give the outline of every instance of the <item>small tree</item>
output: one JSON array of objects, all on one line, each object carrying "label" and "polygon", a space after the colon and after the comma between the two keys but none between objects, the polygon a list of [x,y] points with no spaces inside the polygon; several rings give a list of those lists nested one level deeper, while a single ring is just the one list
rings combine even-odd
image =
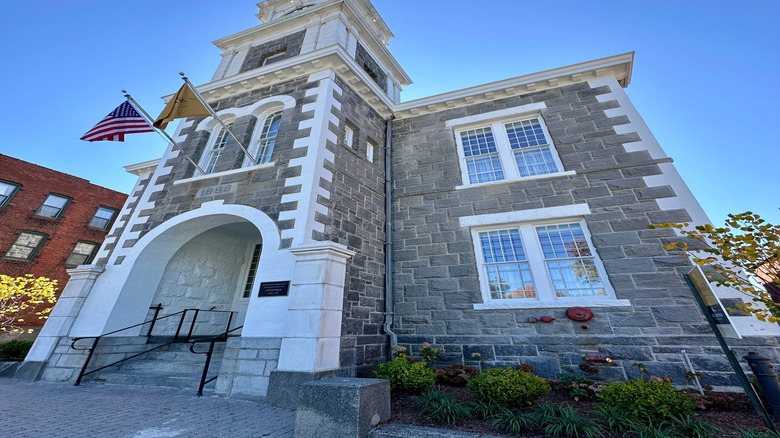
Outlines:
[{"label": "small tree", "polygon": [[[35,278],[31,273],[20,277],[12,277],[0,274],[0,331],[11,332],[20,332],[24,329],[19,326],[25,321],[22,317],[26,309],[45,303],[53,304],[57,301],[55,295],[57,281],[42,277]],[[42,310],[35,312],[39,319],[46,319],[53,306],[49,306]]]},{"label": "small tree", "polygon": [[752,314],[761,321],[780,322],[780,308],[760,282],[780,288],[780,226],[770,224],[751,211],[739,214],[729,214],[724,227],[715,227],[709,224],[697,226],[691,230],[688,223],[668,223],[650,226],[650,228],[673,228],[688,239],[672,242],[663,247],[668,250],[679,249],[697,265],[710,267],[714,273],[707,275],[710,281],[722,286],[731,287],[752,297],[752,302],[764,304],[765,308],[753,307],[753,303],[737,305],[744,312]]}]

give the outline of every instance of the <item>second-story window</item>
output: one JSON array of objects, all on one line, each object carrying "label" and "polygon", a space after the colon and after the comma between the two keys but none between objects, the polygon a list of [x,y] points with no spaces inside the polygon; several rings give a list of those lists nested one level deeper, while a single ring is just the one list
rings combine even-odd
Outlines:
[{"label": "second-story window", "polygon": [[71,200],[71,198],[60,195],[53,194],[49,194],[41,206],[36,210],[35,215],[37,216],[55,219],[61,218],[63,213]]},{"label": "second-story window", "polygon": [[4,181],[0,181],[0,209],[6,206],[17,191],[19,189],[20,185],[9,182]]},{"label": "second-story window", "polygon": [[117,214],[117,210],[107,207],[100,206],[88,225],[89,227],[96,228],[104,230],[108,230],[113,222]]},{"label": "second-story window", "polygon": [[[207,175],[216,171],[220,159],[225,149],[229,136],[226,130],[222,127],[217,133],[213,141],[209,143],[199,165]],[[232,123],[227,125],[228,129],[232,128]]]},{"label": "second-story window", "polygon": [[[270,162],[281,122],[282,111],[277,111],[267,115],[262,121],[262,124],[256,140],[251,145],[249,151],[256,160],[258,164],[266,163]],[[252,164],[247,160],[244,161],[245,166]]]},{"label": "second-story window", "polygon": [[96,242],[79,241],[75,246],[65,263],[65,267],[73,267],[90,263],[94,257],[94,256],[99,246]]}]

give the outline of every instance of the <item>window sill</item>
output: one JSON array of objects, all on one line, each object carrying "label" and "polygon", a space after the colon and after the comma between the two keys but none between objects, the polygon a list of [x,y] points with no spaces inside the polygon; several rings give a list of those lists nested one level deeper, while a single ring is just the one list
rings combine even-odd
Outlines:
[{"label": "window sill", "polygon": [[193,182],[230,175],[253,171],[256,170],[275,166],[275,162],[269,162],[267,163],[263,163],[255,166],[247,167],[243,167],[236,169],[214,173],[199,175],[187,178],[172,182],[175,185],[189,183]]},{"label": "window sill", "polygon": [[577,171],[565,171],[548,174],[531,176],[529,177],[524,177],[516,179],[506,179],[479,183],[458,185],[454,188],[457,190],[486,186],[491,185],[513,183],[517,182],[537,180],[553,178],[567,176],[576,175]]},{"label": "window sill", "polygon": [[631,305],[629,300],[621,299],[610,299],[606,298],[600,299],[589,299],[573,299],[549,301],[543,301],[523,299],[516,299],[498,300],[475,304],[473,306],[474,310],[522,309],[562,308],[575,307],[627,307]]}]

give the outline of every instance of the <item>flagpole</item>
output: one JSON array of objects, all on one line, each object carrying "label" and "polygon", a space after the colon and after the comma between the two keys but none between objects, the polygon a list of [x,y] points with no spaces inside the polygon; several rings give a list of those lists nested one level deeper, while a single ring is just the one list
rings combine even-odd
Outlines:
[{"label": "flagpole", "polygon": [[219,117],[213,110],[209,104],[205,100],[185,75],[183,72],[179,72],[182,78],[192,91],[199,100],[207,110],[221,125],[230,136],[234,140],[249,159],[254,166],[259,164],[249,152],[236,137],[227,126]]},{"label": "flagpole", "polygon": [[[154,128],[157,133],[162,135],[170,141],[174,147],[180,151],[186,160],[188,160],[202,175],[207,173],[201,169],[177,143],[165,130]],[[153,120],[150,116],[132,97],[126,90],[121,90],[132,106],[142,114],[147,121],[151,125],[153,124]]]}]

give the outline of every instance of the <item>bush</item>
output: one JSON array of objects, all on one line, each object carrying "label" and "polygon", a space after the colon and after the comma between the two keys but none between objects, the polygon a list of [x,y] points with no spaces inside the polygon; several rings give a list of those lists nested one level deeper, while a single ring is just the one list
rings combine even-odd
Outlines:
[{"label": "bush", "polygon": [[604,436],[603,432],[596,421],[578,414],[573,408],[567,405],[560,406],[548,405],[542,405],[537,410],[537,416],[541,426],[546,435],[551,436],[561,436],[574,437],[595,438]]},{"label": "bush", "polygon": [[14,340],[0,345],[0,360],[23,360],[34,343],[30,341]]},{"label": "bush", "polygon": [[484,372],[468,381],[467,385],[482,401],[488,401],[512,407],[522,408],[530,405],[535,401],[548,393],[550,389],[548,382],[544,379],[524,371],[508,368],[502,369],[490,369]]},{"label": "bush", "polygon": [[527,431],[534,427],[536,419],[534,414],[517,412],[505,408],[503,411],[498,412],[496,416],[492,419],[491,424],[496,429],[513,434],[518,435]]},{"label": "bush", "polygon": [[466,417],[470,415],[470,408],[465,404],[460,402],[453,396],[441,390],[430,390],[424,395],[415,398],[415,400],[420,407],[422,412],[438,423],[443,423],[454,424],[458,418]]},{"label": "bush", "polygon": [[424,362],[411,362],[405,358],[398,358],[391,361],[379,364],[378,370],[372,374],[376,378],[389,380],[392,392],[404,392],[412,394],[419,394],[425,391],[433,385],[435,381],[435,373],[432,369],[428,368]]},{"label": "bush", "polygon": [[465,367],[459,364],[454,364],[450,366],[442,369],[436,369],[436,381],[440,384],[446,384],[454,386],[465,386],[470,379],[479,374],[479,370],[477,368],[469,367]]},{"label": "bush", "polygon": [[598,395],[606,406],[631,413],[638,417],[649,420],[657,420],[662,421],[675,416],[685,417],[694,411],[694,404],[691,398],[676,390],[668,381],[647,381],[639,379],[630,381],[607,384]]}]

